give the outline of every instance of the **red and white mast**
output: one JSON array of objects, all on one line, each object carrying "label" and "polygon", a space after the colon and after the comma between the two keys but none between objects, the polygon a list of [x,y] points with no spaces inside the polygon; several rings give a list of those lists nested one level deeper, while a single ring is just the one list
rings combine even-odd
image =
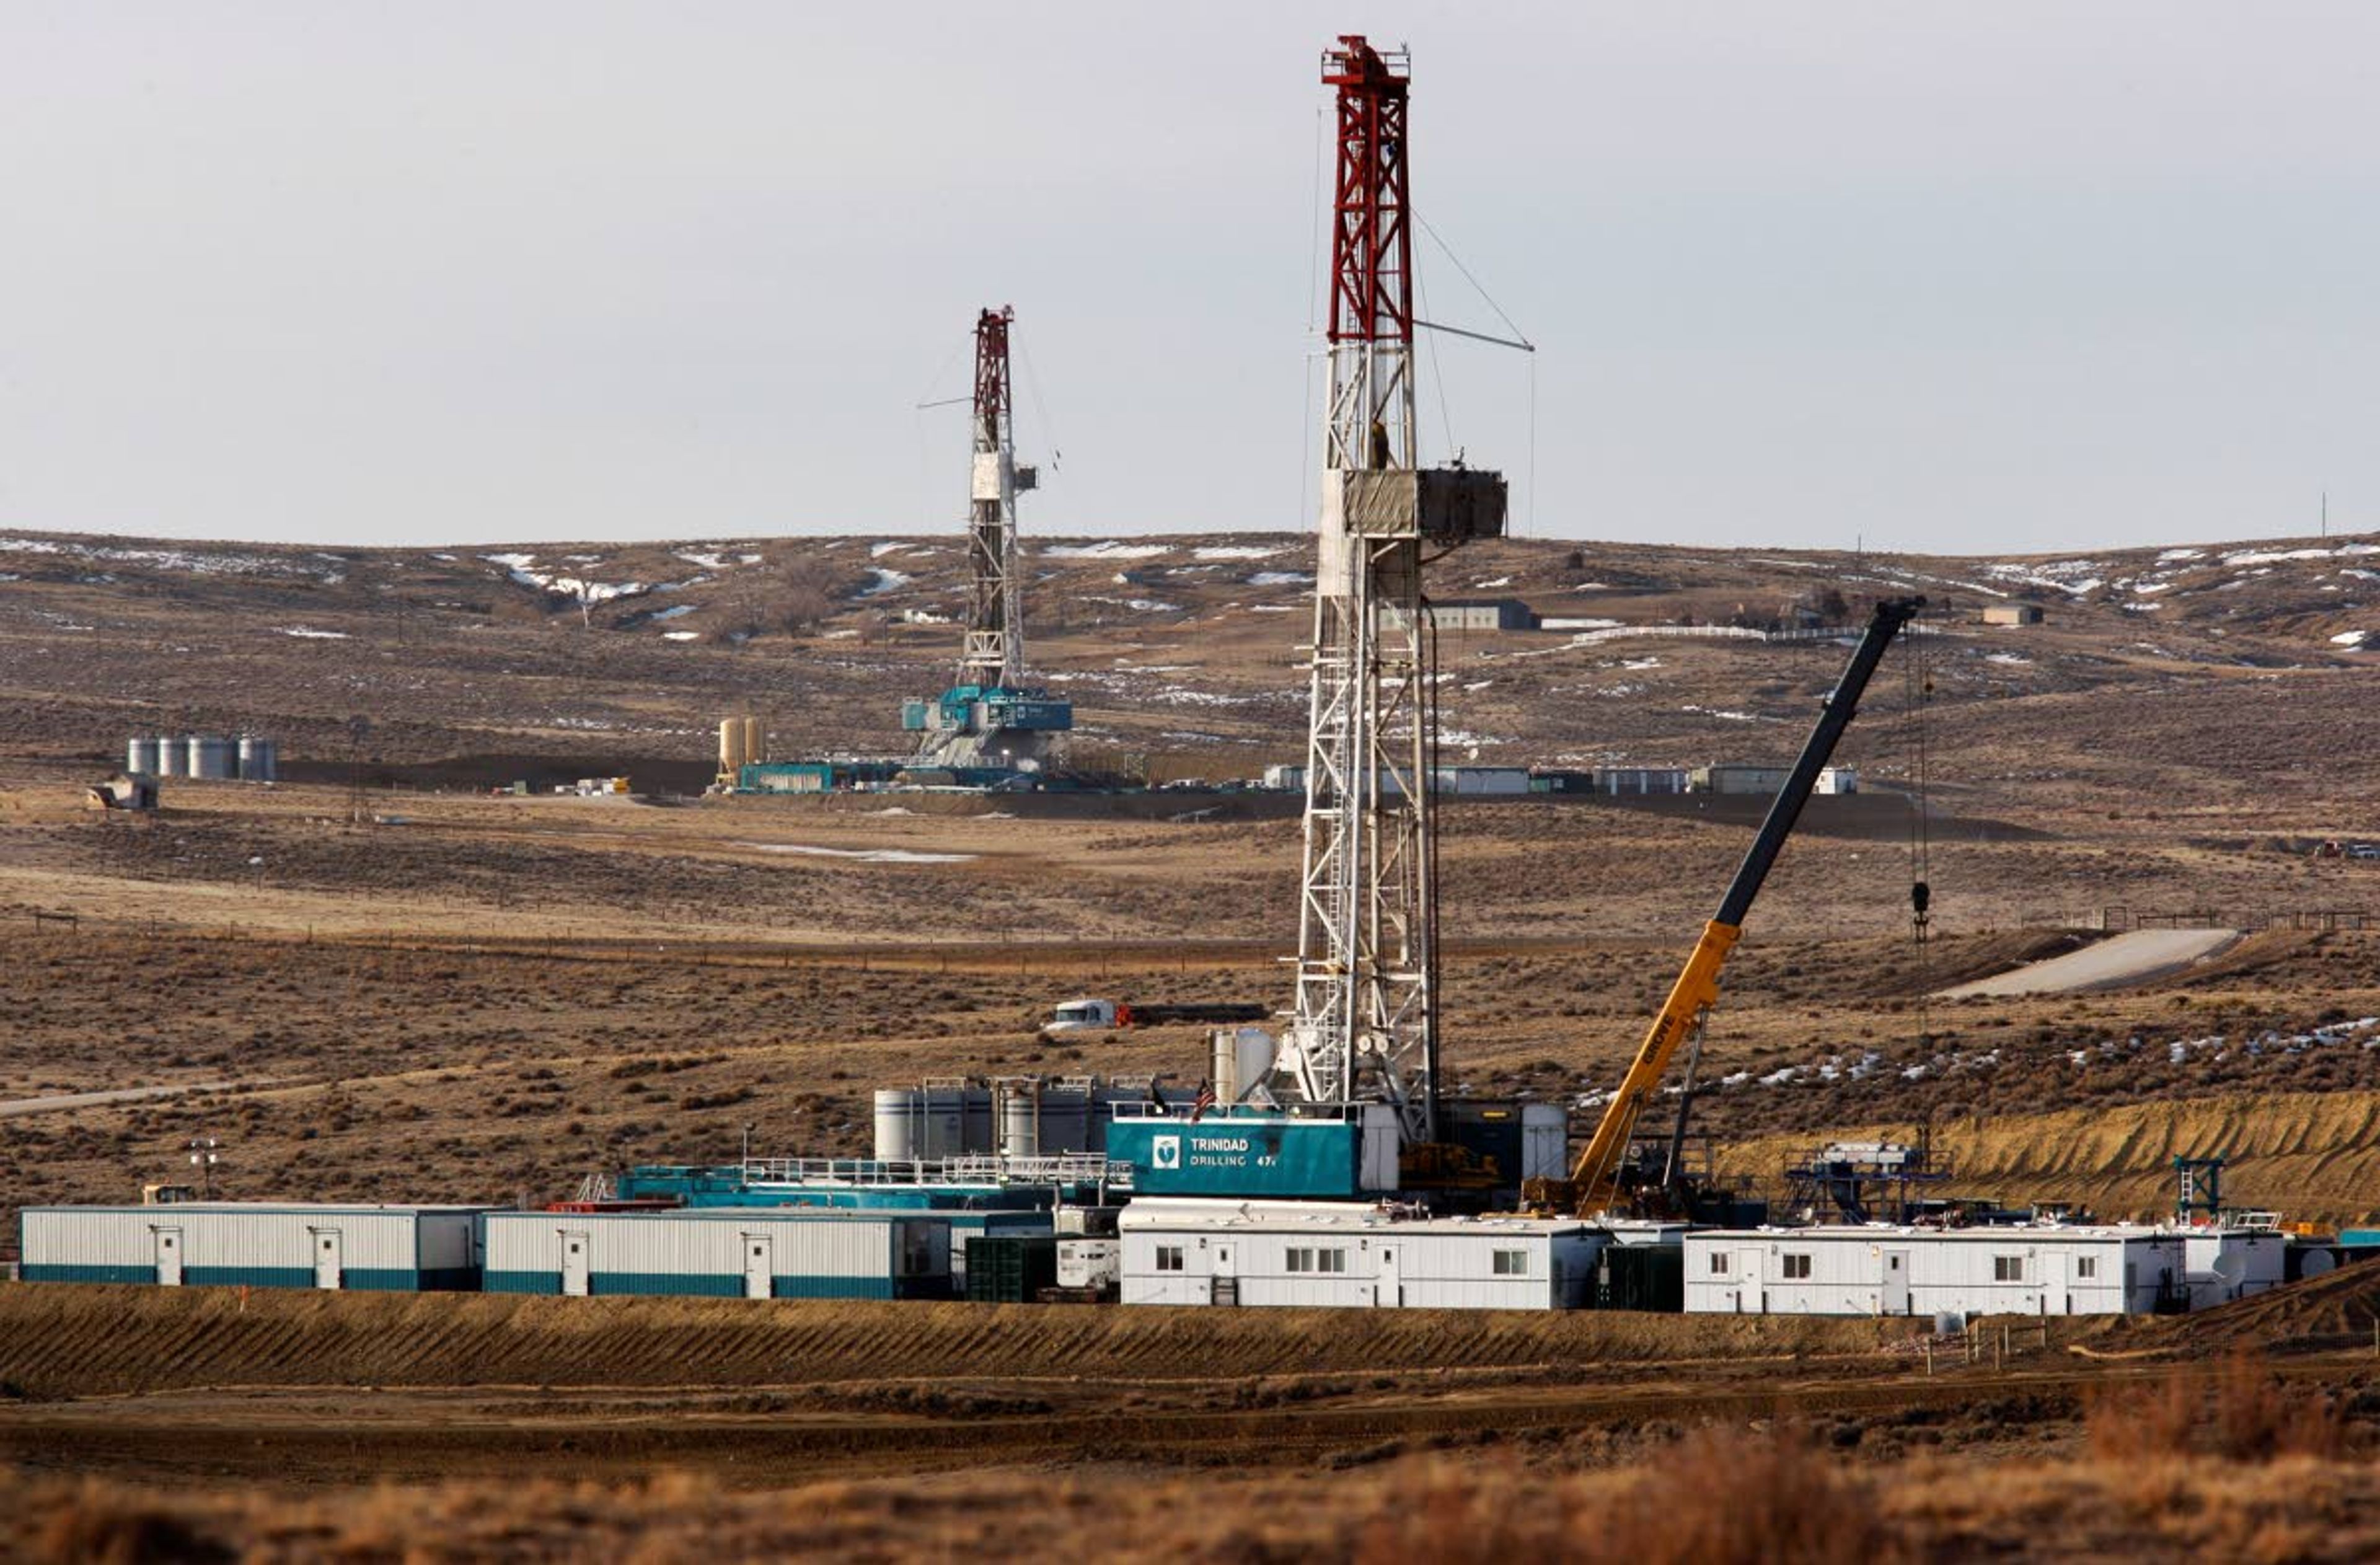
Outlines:
[{"label": "red and white mast", "polygon": [[1318,542],[1299,941],[1293,1009],[1267,1087],[1282,1103],[1324,1106],[1385,1101],[1398,1106],[1408,1141],[1436,1140],[1437,971],[1430,767],[1437,730],[1433,637],[1422,586],[1422,552],[1502,532],[1505,488],[1499,474],[1419,467],[1416,438],[1408,121],[1409,59],[1349,34],[1323,55],[1322,82],[1336,90],[1336,140],[1323,467]]}]

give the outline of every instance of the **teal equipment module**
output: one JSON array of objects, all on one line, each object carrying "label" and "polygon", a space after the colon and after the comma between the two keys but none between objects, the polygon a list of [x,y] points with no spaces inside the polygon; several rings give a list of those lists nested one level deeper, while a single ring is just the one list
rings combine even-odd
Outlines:
[{"label": "teal equipment module", "polygon": [[906,731],[920,732],[932,728],[989,733],[1005,730],[1060,732],[1072,730],[1073,713],[1070,701],[1050,696],[1046,689],[995,685],[960,685],[949,688],[934,700],[913,698],[904,704],[903,725]]},{"label": "teal equipment module", "polygon": [[1197,1120],[1118,1117],[1107,1129],[1107,1157],[1133,1165],[1135,1193],[1145,1195],[1226,1195],[1281,1198],[1349,1197],[1393,1189],[1394,1178],[1366,1180],[1365,1127],[1354,1121],[1245,1116],[1224,1117],[1209,1115]]}]

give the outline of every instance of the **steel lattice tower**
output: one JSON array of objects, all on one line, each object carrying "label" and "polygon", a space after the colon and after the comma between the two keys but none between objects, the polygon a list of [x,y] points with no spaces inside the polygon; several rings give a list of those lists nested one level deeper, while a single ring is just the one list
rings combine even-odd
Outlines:
[{"label": "steel lattice tower", "polygon": [[982,309],[976,329],[969,562],[972,587],[958,683],[991,686],[1014,685],[1021,681],[1025,665],[1020,581],[1016,568],[1016,472],[1012,434],[1009,329],[1014,309]]},{"label": "steel lattice tower", "polygon": [[955,683],[939,698],[905,703],[903,723],[922,734],[913,765],[998,771],[1037,771],[1054,756],[1062,734],[1072,725],[1072,705],[1024,682],[1026,654],[1015,497],[1037,487],[1038,469],[1014,461],[1010,368],[1010,329],[1014,311],[1005,307],[981,310],[977,321],[967,549],[970,587],[964,641]]},{"label": "steel lattice tower", "polygon": [[1502,530],[1504,493],[1500,477],[1456,468],[1425,472],[1417,467],[1407,119],[1409,68],[1402,51],[1384,55],[1355,35],[1323,55],[1323,83],[1338,90],[1322,492],[1319,511],[1299,940],[1293,1011],[1269,1086],[1283,1102],[1324,1105],[1381,1100],[1398,1105],[1408,1141],[1435,1141],[1438,1031],[1431,768],[1436,734],[1433,640],[1422,582],[1423,552]]}]

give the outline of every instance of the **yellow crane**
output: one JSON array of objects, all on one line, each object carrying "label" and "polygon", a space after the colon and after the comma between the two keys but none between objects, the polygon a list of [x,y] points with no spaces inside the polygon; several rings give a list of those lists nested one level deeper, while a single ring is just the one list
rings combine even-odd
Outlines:
[{"label": "yellow crane", "polygon": [[[1741,936],[1744,918],[1842,734],[1855,714],[1860,698],[1891,641],[1925,607],[1922,596],[1880,601],[1785,783],[1773,802],[1714,917],[1708,921],[1568,1180],[1532,1179],[1523,1186],[1524,1206],[1541,1211],[1571,1210],[1585,1215],[1609,1210],[1620,1196],[1623,1169],[1640,1116],[1666,1074],[1681,1043],[1697,1033],[1718,997],[1721,971]],[[1922,884],[1915,891],[1921,908],[1927,893]]]}]

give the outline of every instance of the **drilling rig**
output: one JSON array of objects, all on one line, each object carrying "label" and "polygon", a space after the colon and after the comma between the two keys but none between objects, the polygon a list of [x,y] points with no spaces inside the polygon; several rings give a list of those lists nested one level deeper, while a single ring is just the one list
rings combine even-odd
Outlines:
[{"label": "drilling rig", "polygon": [[939,697],[905,702],[904,728],[920,735],[911,767],[949,769],[959,773],[1037,774],[1049,763],[1060,734],[1072,728],[1071,704],[1025,682],[1025,633],[1016,527],[1016,495],[1038,488],[1038,470],[1016,463],[1014,447],[1009,341],[1014,309],[981,309],[976,324],[968,549],[970,588],[963,648],[954,683]]},{"label": "drilling rig", "polygon": [[1424,578],[1425,563],[1463,543],[1502,534],[1507,493],[1501,476],[1460,466],[1424,467],[1417,443],[1406,56],[1349,35],[1323,54],[1322,82],[1335,91],[1336,142],[1321,491],[1318,509],[1298,945],[1291,1008],[1280,1039],[1250,1027],[1214,1034],[1208,1082],[1194,1105],[1166,1104],[1153,1090],[1148,1113],[1119,1108],[1106,1135],[1109,1159],[1131,1164],[1139,1194],[1298,1198],[1374,1197],[1406,1190],[1477,1190],[1497,1183],[1497,1169],[1451,1140],[1439,1106],[1435,843],[1431,790],[1437,739],[1436,642]]},{"label": "drilling rig", "polygon": [[1406,1144],[1438,1141],[1438,969],[1432,776],[1437,739],[1436,640],[1424,584],[1424,560],[1504,530],[1507,490],[1500,475],[1461,467],[1422,467],[1417,447],[1412,213],[1409,188],[1409,58],[1349,34],[1323,55],[1322,82],[1336,91],[1330,297],[1298,948],[1291,1017],[1264,1087],[1282,1106],[1393,1105]]}]

